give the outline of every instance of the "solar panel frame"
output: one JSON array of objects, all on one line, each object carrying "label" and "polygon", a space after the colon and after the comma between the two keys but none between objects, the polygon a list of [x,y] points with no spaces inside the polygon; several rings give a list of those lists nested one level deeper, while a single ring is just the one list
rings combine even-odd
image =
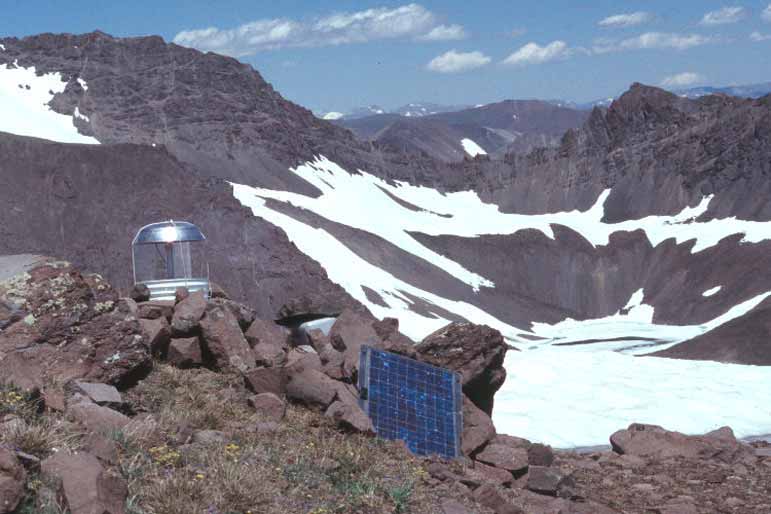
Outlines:
[{"label": "solar panel frame", "polygon": [[413,453],[420,455],[436,454],[453,460],[461,455],[461,435],[463,426],[462,411],[462,393],[461,378],[459,373],[365,345],[361,347],[358,380],[360,395],[360,406],[372,421],[376,434],[385,439],[402,439]]}]

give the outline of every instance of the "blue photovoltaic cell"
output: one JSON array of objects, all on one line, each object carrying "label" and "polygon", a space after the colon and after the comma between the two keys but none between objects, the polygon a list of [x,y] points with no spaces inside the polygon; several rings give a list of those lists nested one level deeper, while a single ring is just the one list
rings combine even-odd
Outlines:
[{"label": "blue photovoltaic cell", "polygon": [[364,346],[361,351],[359,377],[362,407],[371,419],[377,435],[382,438],[404,440],[411,451],[419,455],[437,454],[447,458],[454,458],[460,456],[460,432],[462,428],[462,402],[460,381],[457,373],[398,355]]}]

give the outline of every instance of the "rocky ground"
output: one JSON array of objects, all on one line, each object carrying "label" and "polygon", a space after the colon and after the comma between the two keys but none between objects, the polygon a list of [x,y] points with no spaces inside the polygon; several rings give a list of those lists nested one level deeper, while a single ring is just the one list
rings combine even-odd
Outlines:
[{"label": "rocky ground", "polygon": [[[687,436],[648,425],[634,425],[611,436],[611,451],[588,453],[565,452],[496,432],[489,415],[494,394],[506,378],[502,365],[507,347],[496,330],[469,324],[451,324],[415,346],[399,334],[396,320],[378,321],[359,312],[344,310],[328,335],[312,331],[307,346],[298,348],[291,332],[218,293],[211,301],[180,289],[175,302],[149,302],[140,289],[121,299],[101,276],[82,274],[65,261],[41,260],[0,282],[0,513],[80,514],[227,513],[305,513],[570,514],[637,513],[644,514],[771,513],[771,448],[761,442],[751,446],[737,441],[728,427],[704,436]],[[412,456],[401,444],[375,439],[369,419],[359,408],[355,380],[361,344],[369,344],[459,371],[464,389],[463,458],[451,462]],[[314,309],[312,301],[285,304],[281,315],[302,315]]]}]

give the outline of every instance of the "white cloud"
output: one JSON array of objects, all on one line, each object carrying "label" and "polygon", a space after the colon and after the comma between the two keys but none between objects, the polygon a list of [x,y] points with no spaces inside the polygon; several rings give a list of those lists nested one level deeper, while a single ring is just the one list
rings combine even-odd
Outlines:
[{"label": "white cloud", "polygon": [[312,47],[347,44],[387,39],[440,40],[460,39],[466,35],[462,25],[442,25],[435,14],[421,5],[413,3],[393,8],[375,8],[353,12],[345,12],[328,15],[309,22],[303,22],[284,18],[256,20],[231,29],[222,29],[215,27],[182,31],[174,37],[174,42],[181,45],[238,57],[253,54],[260,51],[291,47]]},{"label": "white cloud", "polygon": [[651,14],[641,11],[630,13],[613,15],[605,18],[597,23],[599,26],[610,27],[629,27],[638,25],[649,22],[652,18]]},{"label": "white cloud", "polygon": [[768,22],[771,22],[771,4],[770,4],[762,11],[761,16],[762,19]]},{"label": "white cloud", "polygon": [[735,23],[743,19],[746,13],[745,7],[735,6],[730,7],[726,7],[706,13],[701,20],[700,24],[707,26],[721,25]]},{"label": "white cloud", "polygon": [[575,52],[564,41],[558,40],[552,42],[545,46],[541,46],[534,42],[531,42],[523,46],[515,52],[508,56],[502,63],[509,65],[522,66],[533,64],[540,64],[559,59],[563,59],[570,56]]},{"label": "white cloud", "polygon": [[704,81],[704,77],[698,73],[690,72],[685,72],[667,77],[661,81],[660,85],[664,87],[681,87],[690,86]]},{"label": "white cloud", "polygon": [[771,34],[766,34],[756,31],[751,33],[749,37],[753,41],[757,42],[761,42],[771,40]]},{"label": "white cloud", "polygon": [[486,65],[491,62],[491,58],[478,51],[468,52],[464,53],[451,50],[439,56],[430,61],[427,66],[428,70],[441,73],[455,73],[469,71]]},{"label": "white cloud", "polygon": [[648,49],[669,49],[684,50],[690,48],[707,44],[713,42],[714,38],[697,34],[684,34],[652,32],[648,32],[638,36],[618,41],[606,40],[602,40],[596,41],[592,51],[599,54],[629,50]]},{"label": "white cloud", "polygon": [[427,33],[418,37],[418,39],[425,41],[439,41],[458,40],[466,38],[467,35],[463,27],[459,25],[439,25]]}]

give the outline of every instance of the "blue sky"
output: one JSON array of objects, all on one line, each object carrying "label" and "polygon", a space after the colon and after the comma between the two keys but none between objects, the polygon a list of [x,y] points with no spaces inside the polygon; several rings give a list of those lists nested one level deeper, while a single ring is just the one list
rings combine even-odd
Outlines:
[{"label": "blue sky", "polygon": [[233,55],[253,66],[286,97],[316,111],[340,110],[376,103],[389,109],[415,100],[451,104],[478,104],[510,98],[541,98],[583,101],[614,95],[635,81],[658,85],[726,85],[771,81],[771,5],[768,0],[736,2],[701,0],[623,2],[606,0],[521,2],[512,0],[395,2],[391,1],[274,1],[216,0],[98,2],[91,0],[4,0],[4,15],[0,20],[0,36],[22,36],[44,32],[87,32],[97,28],[117,36],[157,34],[185,45]]}]

